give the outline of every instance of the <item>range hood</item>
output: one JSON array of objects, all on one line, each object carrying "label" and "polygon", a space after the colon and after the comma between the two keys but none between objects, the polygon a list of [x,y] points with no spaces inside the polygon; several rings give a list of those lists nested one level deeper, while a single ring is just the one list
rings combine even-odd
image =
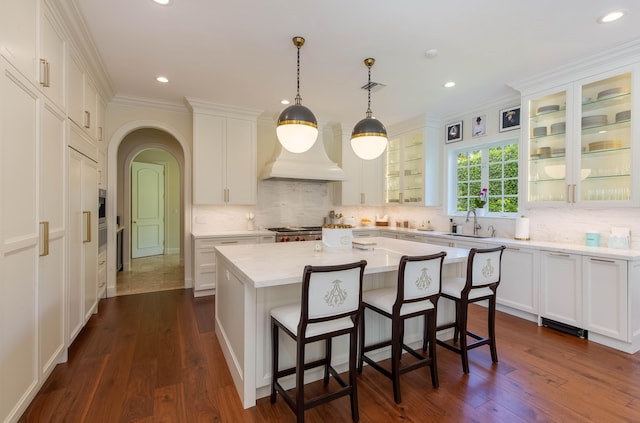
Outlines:
[{"label": "range hood", "polygon": [[290,179],[324,181],[342,181],[346,179],[345,172],[336,163],[332,162],[327,155],[320,137],[309,150],[303,153],[292,153],[285,149],[277,142],[274,158],[265,165],[260,174],[260,179]]}]

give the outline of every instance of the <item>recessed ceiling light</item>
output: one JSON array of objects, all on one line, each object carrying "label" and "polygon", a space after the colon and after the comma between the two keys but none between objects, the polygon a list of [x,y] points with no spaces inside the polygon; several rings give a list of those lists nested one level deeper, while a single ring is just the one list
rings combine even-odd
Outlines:
[{"label": "recessed ceiling light", "polygon": [[451,81],[447,82],[443,85],[446,88],[451,88],[455,86],[456,84],[455,82]]},{"label": "recessed ceiling light", "polygon": [[425,56],[428,58],[435,58],[438,54],[438,50],[434,48],[433,48],[425,51]]},{"label": "recessed ceiling light", "polygon": [[163,83],[168,83],[169,81],[167,77],[162,76],[158,76],[156,79],[158,82]]},{"label": "recessed ceiling light", "polygon": [[290,103],[290,101],[286,99],[282,99],[280,103],[284,105],[289,105]]},{"label": "recessed ceiling light", "polygon": [[152,0],[153,2],[158,4],[161,5],[166,6],[171,5],[172,1],[173,0]]},{"label": "recessed ceiling light", "polygon": [[619,10],[618,11],[610,12],[604,15],[597,19],[597,22],[601,24],[608,23],[615,21],[623,17],[625,13],[625,11]]}]

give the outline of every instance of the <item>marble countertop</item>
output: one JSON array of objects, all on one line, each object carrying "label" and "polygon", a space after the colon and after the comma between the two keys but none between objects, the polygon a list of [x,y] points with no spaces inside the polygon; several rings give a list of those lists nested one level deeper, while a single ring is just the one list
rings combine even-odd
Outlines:
[{"label": "marble countertop", "polygon": [[244,236],[248,237],[255,236],[266,236],[270,235],[275,236],[275,232],[270,231],[265,229],[266,230],[256,230],[252,231],[246,230],[216,230],[214,231],[208,230],[200,232],[201,231],[192,231],[192,237],[196,239],[215,237],[226,237],[224,236],[233,237]]},{"label": "marble countertop", "polygon": [[257,288],[299,283],[302,276],[302,270],[305,265],[331,265],[354,262],[364,259],[367,263],[364,274],[369,274],[393,271],[397,269],[400,257],[404,255],[426,255],[446,251],[445,263],[456,263],[466,261],[468,254],[467,249],[440,246],[382,237],[372,237],[367,240],[377,243],[373,250],[348,249],[344,250],[336,250],[325,247],[320,251],[315,251],[316,242],[296,242],[269,244],[248,244],[221,246],[216,248],[217,252],[227,260],[230,266],[236,269],[245,276],[245,280],[252,283]]},{"label": "marble countertop", "polygon": [[[531,240],[517,240],[509,238],[492,237],[490,238],[479,238],[463,236],[458,236],[443,232],[391,227],[382,227],[368,226],[366,227],[357,227],[353,228],[353,232],[372,230],[377,230],[402,234],[412,234],[449,240],[453,241],[458,240],[475,241],[495,245],[503,245],[513,248],[527,248],[572,254],[593,255],[604,258],[616,259],[632,261],[640,260],[640,250],[630,250],[616,249],[604,247],[591,247],[583,245]],[[274,232],[262,229],[253,231],[241,230],[227,230],[199,232],[194,231],[192,235],[195,239],[213,237],[261,236],[275,235]]]},{"label": "marble countertop", "polygon": [[425,231],[413,229],[397,228],[384,228],[360,227],[353,230],[366,230],[377,229],[387,231],[392,231],[398,233],[406,233],[451,240],[461,240],[481,242],[489,244],[502,245],[514,248],[529,248],[533,249],[574,254],[589,255],[593,255],[604,258],[627,260],[631,261],[640,260],[640,250],[627,250],[602,247],[592,247],[583,245],[531,240],[519,240],[508,238],[493,237],[485,238],[479,238],[464,236],[458,236],[443,232],[435,231]]}]

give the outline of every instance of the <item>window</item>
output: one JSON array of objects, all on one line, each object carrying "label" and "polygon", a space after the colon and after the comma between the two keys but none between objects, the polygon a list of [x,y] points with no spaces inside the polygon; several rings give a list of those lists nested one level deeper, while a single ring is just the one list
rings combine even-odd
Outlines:
[{"label": "window", "polygon": [[492,214],[518,213],[518,142],[514,140],[497,144],[475,147],[468,149],[454,151],[455,178],[456,194],[454,201],[456,212],[462,212],[481,207],[478,203],[481,190],[487,187],[487,211]]}]

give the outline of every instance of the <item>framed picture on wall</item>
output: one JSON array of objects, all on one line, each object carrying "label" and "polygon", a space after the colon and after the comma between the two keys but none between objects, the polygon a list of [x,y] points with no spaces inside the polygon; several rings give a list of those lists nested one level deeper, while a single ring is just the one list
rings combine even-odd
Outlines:
[{"label": "framed picture on wall", "polygon": [[460,141],[462,140],[462,133],[463,121],[458,121],[460,122],[453,123],[446,126],[446,143],[450,143]]},{"label": "framed picture on wall", "polygon": [[499,131],[502,132],[518,129],[520,128],[520,106],[516,106],[510,108],[504,109],[500,111],[500,124]]},{"label": "framed picture on wall", "polygon": [[481,115],[474,118],[472,124],[472,137],[477,137],[484,136],[486,133],[486,115]]}]

